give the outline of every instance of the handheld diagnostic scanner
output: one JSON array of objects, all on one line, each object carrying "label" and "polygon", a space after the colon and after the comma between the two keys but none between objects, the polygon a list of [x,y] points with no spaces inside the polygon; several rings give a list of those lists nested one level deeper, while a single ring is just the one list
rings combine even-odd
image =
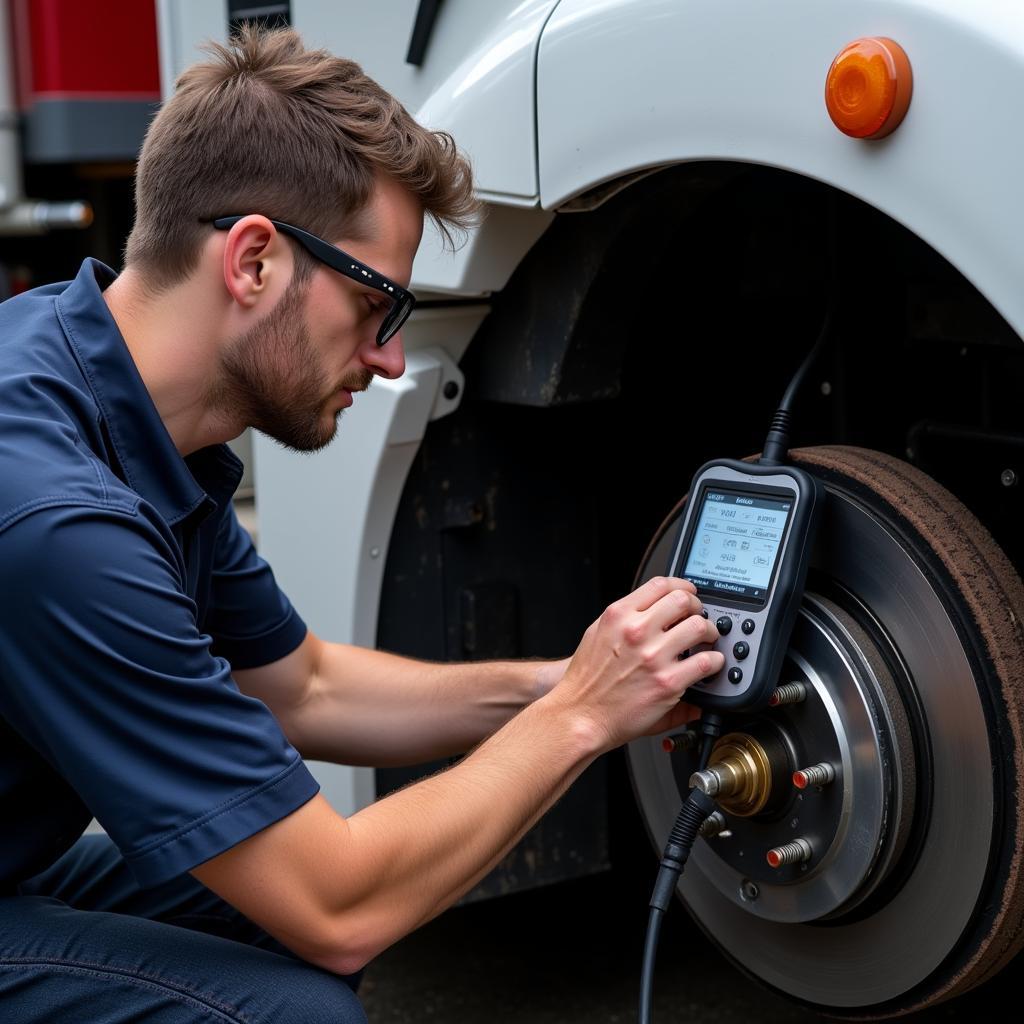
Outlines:
[{"label": "handheld diagnostic scanner", "polygon": [[789,465],[762,465],[734,460],[716,460],[703,465],[694,478],[669,567],[669,574],[688,579],[696,586],[706,616],[715,623],[720,637],[713,647],[725,655],[724,669],[689,688],[684,699],[701,707],[723,711],[754,710],[766,705],[776,685],[802,598],[812,546],[824,501],[824,487],[806,472]]}]

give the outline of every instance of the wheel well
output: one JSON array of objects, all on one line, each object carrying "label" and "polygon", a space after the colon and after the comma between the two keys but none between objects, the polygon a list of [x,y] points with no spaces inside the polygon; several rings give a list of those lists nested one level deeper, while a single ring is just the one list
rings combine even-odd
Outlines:
[{"label": "wheel well", "polygon": [[1020,513],[1024,447],[1014,408],[1024,380],[1024,350],[1017,335],[978,291],[946,260],[891,218],[824,184],[775,169],[726,163],[679,165],[640,180],[592,212],[560,215],[498,296],[463,361],[467,390],[461,414],[468,423],[483,409],[483,431],[520,437],[523,444],[488,454],[520,462],[523,486],[550,460],[549,481],[548,514],[572,521],[579,488],[594,490],[603,585],[598,604],[627,588],[652,531],[682,492],[694,468],[709,457],[757,452],[784,386],[816,338],[829,302],[829,204],[835,215],[836,279],[831,348],[809,379],[796,409],[794,444],[845,443],[881,450],[916,464],[957,494],[1001,541],[1016,565],[1024,558],[1014,527]]},{"label": "wheel well", "polygon": [[590,212],[559,215],[500,293],[462,362],[467,387],[459,411],[430,425],[412,469],[396,516],[381,595],[379,646],[436,661],[570,654],[585,628],[608,602],[626,593],[651,537],[703,460],[758,452],[774,408],[795,368],[814,342],[829,303],[829,207],[834,209],[836,260],[833,342],[795,405],[794,445],[850,444],[907,459],[943,484],[977,515],[1018,567],[1024,554],[1016,526],[1023,512],[1024,442],[1015,408],[1024,380],[1024,346],[987,301],[953,266],[892,219],[829,186],[777,170],[731,163],[676,167],[644,178]]}]

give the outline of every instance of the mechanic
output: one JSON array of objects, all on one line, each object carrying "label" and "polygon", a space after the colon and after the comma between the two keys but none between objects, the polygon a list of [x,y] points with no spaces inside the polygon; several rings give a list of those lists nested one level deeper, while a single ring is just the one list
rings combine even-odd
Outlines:
[{"label": "mechanic", "polygon": [[[354,63],[305,47],[294,31],[246,31],[185,72],[148,132],[137,170],[136,215],[121,276],[88,259],[73,281],[35,289],[0,305],[0,875],[0,1019],[7,1021],[363,1021],[353,978],[379,952],[450,905],[482,878],[595,757],[635,737],[675,727],[691,714],[678,700],[688,685],[722,667],[720,653],[678,654],[715,636],[688,581],[656,578],[607,608],[566,661],[436,665],[321,640],[307,630],[234,517],[231,499],[242,467],[224,443],[252,425],[296,450],[313,451],[332,440],[339,416],[377,376],[396,379],[405,369],[400,328],[412,305],[406,290],[426,214],[450,237],[474,216],[470,169],[447,135],[427,131]],[[360,765],[414,764],[470,751],[458,764],[343,819],[320,795],[303,757]],[[93,815],[107,834],[82,836]]]}]

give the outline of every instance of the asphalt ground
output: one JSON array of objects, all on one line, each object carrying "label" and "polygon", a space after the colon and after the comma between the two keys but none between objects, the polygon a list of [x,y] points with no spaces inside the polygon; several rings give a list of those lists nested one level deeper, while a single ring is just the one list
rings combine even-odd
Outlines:
[{"label": "asphalt ground", "polygon": [[[623,1024],[635,1021],[641,954],[654,861],[647,876],[611,872],[450,910],[386,952],[368,968],[361,991],[371,1024]],[[662,932],[655,983],[654,1023],[705,1021],[711,1024],[794,1024],[827,1019],[766,990],[737,970],[711,945],[677,903],[668,914]],[[1017,1005],[1012,978],[1020,974],[1012,966],[991,983],[962,998],[899,1019],[917,1024],[1006,1018],[1006,1003]]]}]

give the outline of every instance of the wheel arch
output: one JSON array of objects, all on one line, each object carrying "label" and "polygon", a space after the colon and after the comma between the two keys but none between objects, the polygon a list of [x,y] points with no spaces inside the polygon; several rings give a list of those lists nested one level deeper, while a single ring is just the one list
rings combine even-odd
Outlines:
[{"label": "wheel arch", "polygon": [[[1006,129],[1015,122],[1014,98],[1024,90],[1024,30],[993,2],[981,2],[966,10],[951,0],[926,5],[902,0],[834,8],[802,0],[781,7],[745,0],[730,5],[728,17],[713,6],[689,3],[562,0],[548,21],[540,42],[537,79],[538,150],[541,206],[554,210],[594,186],[644,169],[712,159],[778,167],[827,184],[860,199],[902,224],[957,267],[1010,323],[1024,336],[1024,255],[1017,241],[1024,232],[1024,209],[1017,200],[1024,169],[1024,142]],[[849,40],[875,34],[892,36],[905,47],[914,70],[914,95],[904,124],[887,139],[865,143],[843,136],[829,121],[823,99],[824,76],[833,58]]]}]

